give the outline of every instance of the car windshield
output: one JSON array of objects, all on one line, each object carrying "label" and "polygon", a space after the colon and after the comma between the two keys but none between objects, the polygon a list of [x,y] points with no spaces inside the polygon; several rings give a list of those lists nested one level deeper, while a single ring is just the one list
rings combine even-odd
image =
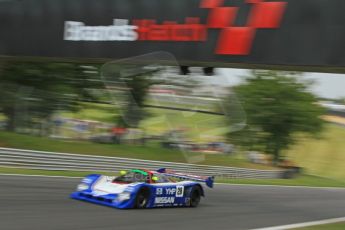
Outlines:
[{"label": "car windshield", "polygon": [[161,183],[174,182],[172,179],[164,175],[160,174],[153,174],[153,177],[156,177],[158,180],[155,181],[155,183]]},{"label": "car windshield", "polygon": [[113,182],[131,183],[140,182],[147,182],[148,180],[148,174],[145,172],[141,172],[132,171],[128,172],[124,175],[118,176],[120,177],[115,178]]}]

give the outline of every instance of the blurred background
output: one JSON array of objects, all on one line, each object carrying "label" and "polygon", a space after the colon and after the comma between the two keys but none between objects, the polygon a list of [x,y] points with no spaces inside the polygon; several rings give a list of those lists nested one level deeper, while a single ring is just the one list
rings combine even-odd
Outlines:
[{"label": "blurred background", "polygon": [[344,77],[340,74],[311,73],[262,70],[226,69],[213,69],[211,74],[205,74],[205,69],[198,67],[181,67],[177,65],[140,64],[137,59],[148,58],[144,56],[136,59],[112,62],[104,64],[47,62],[1,61],[0,136],[0,147],[123,157],[142,159],[273,170],[283,168],[295,168],[296,172],[338,180],[345,179],[344,161],[345,111]]},{"label": "blurred background", "polygon": [[[345,42],[345,0],[173,0],[0,0],[0,229],[114,229],[177,229],[211,229],[215,227],[226,229],[247,229],[283,225],[273,229],[292,229],[303,225],[289,225],[304,222],[313,229],[345,229],[345,163]],[[163,167],[179,173],[203,176],[215,176],[215,189],[204,188],[207,195],[198,209],[169,209],[123,212],[77,203],[68,199],[80,178],[89,174],[118,175],[120,171],[141,168],[156,170]],[[318,228],[314,224],[342,222]],[[321,222],[314,221],[328,218],[337,218]]]}]

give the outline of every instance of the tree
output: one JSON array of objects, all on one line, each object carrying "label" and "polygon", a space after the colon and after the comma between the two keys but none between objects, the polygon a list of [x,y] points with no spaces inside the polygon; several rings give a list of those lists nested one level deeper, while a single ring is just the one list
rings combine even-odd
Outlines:
[{"label": "tree", "polygon": [[150,81],[151,75],[146,73],[144,74],[139,74],[131,76],[126,77],[125,80],[126,85],[128,88],[128,96],[126,99],[126,107],[123,114],[123,117],[120,117],[120,125],[127,127],[138,127],[140,121],[144,119],[149,113],[144,109],[144,103],[149,89],[153,83],[151,79]]},{"label": "tree", "polygon": [[144,73],[138,73],[121,78],[125,84],[127,92],[126,102],[124,104],[125,106],[123,114],[123,117],[119,117],[119,124],[126,127],[133,127],[137,128],[143,119],[147,118],[151,114],[144,108],[151,105],[145,104],[148,94],[150,87],[155,86],[164,85],[177,86],[184,90],[185,92],[190,91],[200,83],[194,79],[189,79],[189,81],[174,78],[175,79],[167,78],[161,72],[161,68],[156,69],[148,70],[141,71]]},{"label": "tree", "polygon": [[321,131],[323,126],[323,122],[321,116],[324,112],[323,108],[317,104],[317,98],[307,90],[309,82],[300,82],[293,76],[296,75],[282,72],[257,70],[252,72],[252,76],[248,77],[245,83],[232,88],[242,103],[247,115],[247,127],[243,130],[239,132],[229,134],[232,141],[248,149],[262,150],[274,156],[275,163],[279,161],[281,156],[281,151],[288,148],[289,146],[297,141],[295,134],[301,132],[315,135]]},{"label": "tree", "polygon": [[15,128],[16,113],[23,118],[25,114],[20,111],[23,111],[29,114],[30,122],[36,121],[43,122],[49,118],[51,114],[55,112],[58,108],[69,109],[77,109],[77,100],[90,96],[85,89],[90,86],[96,87],[95,83],[87,81],[88,76],[83,73],[83,69],[76,63],[29,62],[11,61],[7,61],[2,64],[0,76],[1,80],[0,88],[2,95],[0,98],[0,110],[7,117],[8,121],[7,129],[12,132]]},{"label": "tree", "polygon": [[117,126],[129,128],[137,128],[142,120],[148,116],[149,112],[145,108],[145,101],[151,86],[165,82],[166,80],[162,73],[165,68],[159,65],[148,65],[147,61],[141,59],[137,60],[135,58],[118,62],[119,61],[105,63],[101,68],[101,76],[105,86],[108,90],[110,97],[115,105],[119,110],[120,115],[116,119]]}]

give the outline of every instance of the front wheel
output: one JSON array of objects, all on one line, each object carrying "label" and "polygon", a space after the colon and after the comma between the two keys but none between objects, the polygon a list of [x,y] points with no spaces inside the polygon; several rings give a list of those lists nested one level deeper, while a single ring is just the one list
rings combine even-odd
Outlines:
[{"label": "front wheel", "polygon": [[193,187],[191,192],[190,199],[190,207],[197,207],[199,205],[201,198],[201,191],[199,187]]},{"label": "front wheel", "polygon": [[135,201],[135,205],[134,207],[139,209],[146,208],[148,204],[149,198],[149,190],[145,189],[141,189],[143,190],[140,190],[137,194]]}]

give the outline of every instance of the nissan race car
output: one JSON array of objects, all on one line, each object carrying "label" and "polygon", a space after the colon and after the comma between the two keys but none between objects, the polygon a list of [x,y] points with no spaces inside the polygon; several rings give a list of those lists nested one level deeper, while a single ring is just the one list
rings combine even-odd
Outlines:
[{"label": "nissan race car", "polygon": [[197,207],[200,201],[202,196],[205,196],[204,190],[202,186],[199,182],[204,182],[208,187],[213,188],[214,177],[207,177],[197,176],[173,172],[163,168],[155,171],[136,169],[128,171],[121,171],[119,177],[114,177],[95,174],[86,176],[77,187],[77,191],[71,194],[71,198],[117,208],[121,209],[138,208],[171,207],[181,206],[186,207]]}]

